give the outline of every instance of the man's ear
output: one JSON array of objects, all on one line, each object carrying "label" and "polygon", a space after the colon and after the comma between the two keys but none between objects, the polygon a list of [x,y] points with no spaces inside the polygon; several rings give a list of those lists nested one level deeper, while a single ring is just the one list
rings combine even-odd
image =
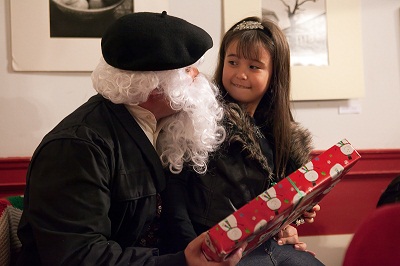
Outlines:
[{"label": "man's ear", "polygon": [[141,106],[147,109],[154,104],[158,104],[159,102],[165,98],[164,95],[160,89],[156,88],[150,92],[148,97],[146,101],[142,103],[138,104]]},{"label": "man's ear", "polygon": [[164,94],[163,93],[159,88],[156,88],[150,92],[148,98],[148,100],[146,101],[159,100],[160,98],[164,98]]},{"label": "man's ear", "polygon": [[162,95],[165,93],[161,90],[163,89],[157,88],[156,88],[152,90],[149,95]]}]

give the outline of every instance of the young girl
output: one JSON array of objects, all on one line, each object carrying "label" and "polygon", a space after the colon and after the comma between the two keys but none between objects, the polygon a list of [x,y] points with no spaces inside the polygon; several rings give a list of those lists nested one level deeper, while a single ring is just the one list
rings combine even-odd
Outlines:
[{"label": "young girl", "polygon": [[[290,50],[286,39],[280,28],[273,22],[268,20],[262,21],[255,17],[250,17],[236,23],[225,35],[220,47],[218,64],[214,79],[220,90],[225,109],[224,125],[226,130],[226,140],[210,161],[207,172],[202,176],[189,169],[178,175],[171,175],[164,199],[163,210],[167,235],[163,241],[167,252],[179,250],[199,234],[207,230],[263,192],[310,160],[311,142],[311,134],[294,121],[290,110]],[[277,237],[292,237],[289,243],[296,245],[283,245],[285,241],[279,243],[272,238],[241,260],[240,265],[324,265],[305,250],[305,244],[298,241],[296,228],[288,226]],[[306,221],[312,222],[319,205],[304,214]]]}]

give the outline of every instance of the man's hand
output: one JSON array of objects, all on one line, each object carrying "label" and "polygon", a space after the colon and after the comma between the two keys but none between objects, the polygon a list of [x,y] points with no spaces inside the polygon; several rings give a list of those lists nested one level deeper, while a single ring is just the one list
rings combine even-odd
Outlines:
[{"label": "man's hand", "polygon": [[230,254],[226,259],[220,262],[208,261],[203,252],[201,247],[207,233],[203,233],[196,238],[191,242],[189,243],[184,252],[186,259],[187,265],[192,266],[234,266],[241,260],[243,251],[247,245],[247,242],[243,244],[237,249]]}]

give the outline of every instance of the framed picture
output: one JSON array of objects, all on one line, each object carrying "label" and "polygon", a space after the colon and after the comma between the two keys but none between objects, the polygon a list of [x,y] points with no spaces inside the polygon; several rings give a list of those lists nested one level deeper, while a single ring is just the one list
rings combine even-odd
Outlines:
[{"label": "framed picture", "polygon": [[[101,55],[100,39],[102,34],[109,24],[122,15],[133,12],[148,11],[160,12],[164,10],[168,11],[168,0],[155,0],[151,1],[141,0],[79,0],[75,1],[67,0],[32,0],[28,1],[22,0],[10,0],[11,16],[12,68],[16,71],[92,71],[97,65]],[[72,2],[77,3],[72,6]]]},{"label": "framed picture", "polygon": [[[223,24],[226,32],[234,23],[246,17],[251,16],[267,17],[276,21],[285,33],[291,46],[292,72],[292,100],[296,101],[313,100],[333,100],[359,98],[364,96],[364,84],[361,35],[361,17],[360,0],[321,0],[311,1],[289,0],[250,0],[245,2],[238,0],[223,0],[224,14]],[[296,15],[293,7],[297,4],[302,4]],[[293,23],[293,19],[297,20],[297,28]],[[305,47],[298,44],[302,42],[306,42]],[[291,42],[294,38],[297,42]]]}]

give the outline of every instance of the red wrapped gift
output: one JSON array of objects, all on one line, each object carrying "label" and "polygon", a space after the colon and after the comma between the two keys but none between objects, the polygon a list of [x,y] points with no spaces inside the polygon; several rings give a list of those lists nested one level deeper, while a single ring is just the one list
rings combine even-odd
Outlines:
[{"label": "red wrapped gift", "polygon": [[202,246],[204,254],[210,260],[221,261],[246,240],[248,244],[243,254],[244,256],[253,250],[268,239],[276,235],[280,230],[300,217],[306,210],[310,209],[315,205],[333,188],[354,165],[361,157],[359,154],[347,140],[343,139],[333,146],[301,167],[290,175],[259,195],[254,199],[224,219],[209,230],[205,241]]}]

